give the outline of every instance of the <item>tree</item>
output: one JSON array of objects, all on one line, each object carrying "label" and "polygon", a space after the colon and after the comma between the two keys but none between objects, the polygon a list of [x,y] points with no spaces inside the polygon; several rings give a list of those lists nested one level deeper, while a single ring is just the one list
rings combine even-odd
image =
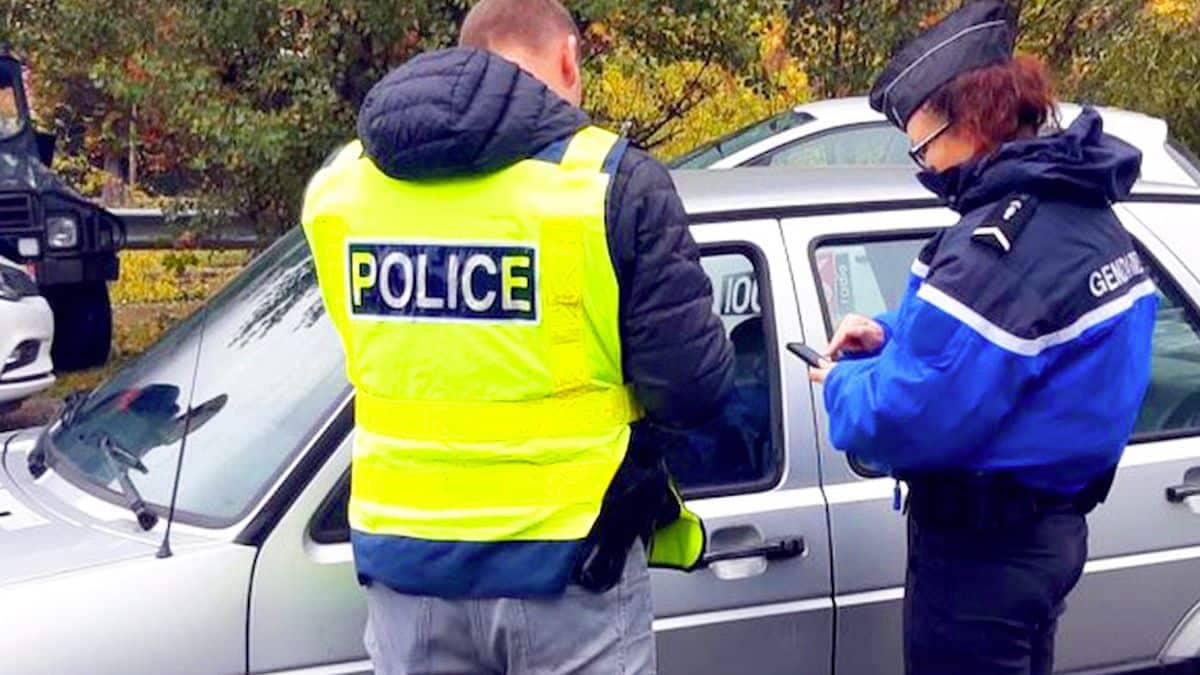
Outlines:
[{"label": "tree", "polygon": [[712,59],[686,58],[670,62],[658,61],[656,67],[647,66],[646,57],[627,44],[608,38],[609,43],[616,45],[596,60],[593,77],[589,78],[588,105],[600,123],[613,128],[625,128],[634,142],[666,158],[674,157],[715,137],[808,100],[809,86],[808,76],[788,52],[785,41],[786,23],[780,16],[755,18],[750,24],[748,42],[755,47],[752,57],[743,57],[738,69]]},{"label": "tree", "polygon": [[[295,224],[305,183],[329,152],[353,136],[357,108],[373,84],[387,72],[422,51],[450,45],[472,0],[230,0],[218,3],[177,0],[112,0],[99,12],[93,0],[23,0],[0,12],[0,38],[30,62],[40,121],[62,137],[59,167],[93,194],[113,175],[179,205],[197,205],[211,213],[240,215],[265,232],[277,233]],[[578,0],[569,3],[585,37],[588,105],[598,123],[625,128],[632,140],[666,157],[813,96],[862,95],[895,49],[922,28],[962,4],[962,0]],[[1024,13],[1021,47],[1048,57],[1060,74],[1064,97],[1120,105],[1164,115],[1187,142],[1200,146],[1200,92],[1189,85],[1200,57],[1199,0],[1010,0]]]},{"label": "tree", "polygon": [[[115,168],[123,157],[128,157],[138,105],[148,100],[150,75],[142,63],[151,46],[152,34],[148,34],[139,19],[153,3],[119,0],[107,4],[105,12],[97,12],[94,3],[34,0],[10,5],[8,12],[0,15],[0,40],[28,62],[38,118],[43,125],[53,127],[65,141],[60,147],[62,155],[84,158],[83,167],[90,163]],[[154,119],[152,110],[146,108],[147,119]],[[83,178],[84,170],[74,177]]]},{"label": "tree", "polygon": [[787,4],[790,44],[812,81],[816,94],[822,97],[835,97],[864,94],[892,54],[906,41],[949,11],[960,6],[961,1],[933,0],[860,1],[854,0],[790,0]]},{"label": "tree", "polygon": [[[1200,64],[1200,0],[1009,0],[1021,15],[1018,48],[1045,58],[1059,79],[1059,95],[1068,100],[1123,107],[1164,117],[1177,136],[1193,148],[1200,148],[1200,90],[1190,85]],[[873,0],[865,3],[846,0],[792,0],[788,5],[791,47],[809,76],[816,96],[825,97],[864,94],[891,54],[918,31],[970,0]]]},{"label": "tree", "polygon": [[1136,5],[1120,18],[1102,27],[1089,26],[1085,31],[1088,36],[1073,53],[1064,89],[1081,100],[1107,104],[1147,113],[1166,119],[1173,135],[1195,150],[1200,149],[1200,90],[1195,85],[1195,73],[1200,72],[1200,3],[1195,0],[1159,0]]},{"label": "tree", "polygon": [[[65,149],[72,154],[87,154],[91,164],[133,176],[159,192],[187,196],[206,210],[240,214],[265,231],[278,232],[294,225],[306,180],[330,151],[353,136],[357,108],[372,85],[388,71],[421,51],[451,45],[470,0],[415,0],[399,3],[376,0],[237,0],[215,4],[174,0],[121,0],[100,13],[90,0],[35,0],[17,5],[1,33],[29,59],[40,83],[41,114],[66,137]],[[628,67],[651,68],[689,60],[736,73],[755,60],[754,43],[745,39],[764,0],[737,2],[686,0],[582,0],[571,5],[588,39],[588,65],[594,69],[619,60]],[[638,117],[633,139],[653,140],[668,124],[699,105],[711,90],[709,79],[689,78],[689,85],[674,89],[680,100],[661,100],[661,114]],[[600,119],[624,118],[618,111],[600,109]]]}]

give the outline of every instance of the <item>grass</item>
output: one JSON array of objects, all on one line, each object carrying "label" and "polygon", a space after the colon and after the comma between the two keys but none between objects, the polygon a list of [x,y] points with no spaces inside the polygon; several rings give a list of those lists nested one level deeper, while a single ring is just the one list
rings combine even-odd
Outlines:
[{"label": "grass", "polygon": [[247,262],[248,253],[243,251],[129,251],[121,254],[121,277],[110,289],[113,303],[118,306],[174,304],[205,300]]},{"label": "grass", "polygon": [[54,386],[42,394],[27,400],[20,410],[0,418],[0,430],[42,424],[55,413],[61,400],[72,391],[95,388],[128,361],[145,351],[170,327],[196,310],[244,266],[251,254],[243,251],[127,251],[121,254],[121,278],[109,287],[114,313],[114,343],[110,361],[103,367],[75,373],[61,374]]}]

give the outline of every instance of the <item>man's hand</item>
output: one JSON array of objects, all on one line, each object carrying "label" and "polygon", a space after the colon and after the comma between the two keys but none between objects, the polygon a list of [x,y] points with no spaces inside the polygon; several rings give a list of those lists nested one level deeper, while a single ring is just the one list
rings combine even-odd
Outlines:
[{"label": "man's hand", "polygon": [[877,351],[883,346],[886,336],[884,329],[877,321],[864,316],[852,314],[846,316],[835,333],[829,345],[826,355],[835,360],[838,353],[843,351],[852,352],[872,352]]}]

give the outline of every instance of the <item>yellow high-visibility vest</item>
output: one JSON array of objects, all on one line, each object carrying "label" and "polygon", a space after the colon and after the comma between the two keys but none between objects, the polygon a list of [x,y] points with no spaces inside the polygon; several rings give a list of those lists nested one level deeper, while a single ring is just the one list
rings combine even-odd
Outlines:
[{"label": "yellow high-visibility vest", "polygon": [[[315,176],[306,195],[303,224],[313,252],[325,305],[345,348],[349,378],[356,390],[356,422],[349,517],[360,575],[409,591],[440,593],[437,563],[451,561],[481,575],[529,572],[507,569],[537,559],[556,568],[545,579],[533,578],[531,587],[565,585],[566,566],[596,522],[606,492],[627,451],[631,424],[643,414],[623,378],[619,324],[619,290],[607,243],[604,205],[611,177],[603,167],[619,138],[592,126],[571,137],[560,160],[528,158],[496,173],[430,181],[399,181],[382,173],[353,142]],[[650,551],[652,564],[690,569],[698,563],[705,544],[700,520],[682,508],[681,520],[660,530]],[[505,594],[506,583],[483,579],[450,586],[449,594]]]}]

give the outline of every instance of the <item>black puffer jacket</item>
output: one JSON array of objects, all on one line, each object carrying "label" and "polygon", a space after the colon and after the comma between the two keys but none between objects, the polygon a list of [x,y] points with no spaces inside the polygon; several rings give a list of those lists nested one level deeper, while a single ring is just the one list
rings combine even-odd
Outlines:
[{"label": "black puffer jacket", "polygon": [[[620,289],[620,320],[625,376],[653,422],[672,427],[692,426],[710,416],[732,385],[732,351],[719,320],[714,314],[711,283],[698,263],[699,251],[687,229],[687,219],[666,168],[642,151],[630,148],[622,157],[612,181],[606,209],[608,242]],[[384,78],[369,94],[359,114],[358,133],[367,154],[383,172],[395,178],[413,181],[492,172],[533,156],[590,123],[588,117],[511,62],[487,52],[470,49],[454,49],[422,54]]]}]

